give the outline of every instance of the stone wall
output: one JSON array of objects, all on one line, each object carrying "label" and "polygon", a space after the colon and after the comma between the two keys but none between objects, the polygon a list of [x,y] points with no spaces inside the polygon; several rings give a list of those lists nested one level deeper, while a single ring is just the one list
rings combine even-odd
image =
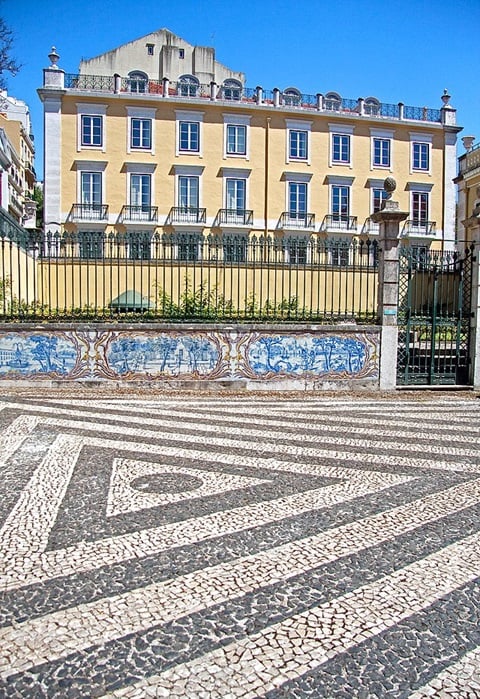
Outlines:
[{"label": "stone wall", "polygon": [[139,383],[175,387],[214,384],[251,389],[301,390],[330,388],[377,388],[379,378],[380,328],[373,326],[340,325],[336,326],[292,325],[223,325],[149,324],[21,325],[0,324],[0,385],[21,381],[49,383],[92,382]]}]

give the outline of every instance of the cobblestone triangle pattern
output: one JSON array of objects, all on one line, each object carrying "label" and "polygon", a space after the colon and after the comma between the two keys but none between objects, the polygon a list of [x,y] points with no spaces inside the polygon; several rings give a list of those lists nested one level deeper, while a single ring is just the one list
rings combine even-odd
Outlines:
[{"label": "cobblestone triangle pattern", "polygon": [[0,398],[0,591],[0,697],[186,697],[190,698],[277,697],[375,698],[480,697],[480,401],[456,399],[431,401],[355,399],[164,398],[156,400],[70,400],[58,398],[31,400]]}]

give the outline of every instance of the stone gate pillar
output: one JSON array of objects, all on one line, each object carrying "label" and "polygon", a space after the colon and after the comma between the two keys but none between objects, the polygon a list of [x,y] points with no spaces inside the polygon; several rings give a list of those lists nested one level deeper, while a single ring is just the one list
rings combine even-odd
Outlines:
[{"label": "stone gate pillar", "polygon": [[398,202],[390,199],[396,188],[396,183],[393,178],[389,177],[385,179],[384,187],[388,194],[383,207],[380,211],[371,215],[371,219],[380,224],[379,241],[378,312],[378,317],[382,327],[381,336],[380,359],[380,389],[387,390],[396,388],[398,336],[398,300],[399,278],[399,235],[400,223],[408,217],[409,213],[400,211]]}]

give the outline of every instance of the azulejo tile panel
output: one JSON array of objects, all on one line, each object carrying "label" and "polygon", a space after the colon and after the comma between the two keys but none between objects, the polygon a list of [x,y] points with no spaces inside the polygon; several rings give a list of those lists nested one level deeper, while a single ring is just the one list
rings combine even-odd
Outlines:
[{"label": "azulejo tile panel", "polygon": [[46,378],[62,378],[78,375],[79,344],[70,333],[56,332],[16,332],[0,333],[0,378],[30,377],[35,376]]},{"label": "azulejo tile panel", "polygon": [[129,379],[190,378],[216,379],[229,375],[229,367],[226,357],[228,353],[228,339],[219,333],[197,332],[145,332],[126,332],[110,333],[105,343],[105,368],[99,370],[99,375],[109,378]]},{"label": "azulejo tile panel", "polygon": [[284,334],[255,333],[245,338],[240,349],[240,371],[249,378],[257,378],[268,379],[282,377],[288,378],[308,376],[332,378],[362,378],[378,376],[378,359],[377,344],[372,336],[367,333],[337,334],[332,333]]},{"label": "azulejo tile panel", "polygon": [[247,328],[219,329],[144,328],[119,330],[104,327],[95,330],[78,328],[62,329],[52,328],[43,330],[29,329],[10,331],[0,331],[0,381],[8,379],[59,380],[71,381],[78,380],[164,381],[173,379],[186,380],[228,380],[273,381],[293,379],[318,379],[333,380],[378,378],[379,336],[373,332],[279,330],[252,330]]}]

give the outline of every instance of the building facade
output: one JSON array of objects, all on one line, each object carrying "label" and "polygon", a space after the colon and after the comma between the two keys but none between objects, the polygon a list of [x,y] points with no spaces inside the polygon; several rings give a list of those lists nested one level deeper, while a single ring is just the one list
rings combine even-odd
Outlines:
[{"label": "building facade", "polygon": [[2,154],[0,158],[1,196],[0,205],[17,221],[26,228],[36,228],[36,204],[33,199],[33,195],[36,179],[34,167],[35,149],[28,106],[22,101],[8,95],[5,91],[0,91],[0,149]]},{"label": "building facade", "polygon": [[223,257],[243,262],[246,253],[241,241],[266,236],[282,242],[286,262],[309,262],[306,241],[344,242],[340,252],[329,255],[328,264],[349,265],[349,246],[356,240],[378,237],[378,226],[369,217],[383,205],[385,177],[393,177],[397,183],[396,198],[403,210],[410,212],[401,232],[402,244],[424,249],[452,250],[455,246],[455,194],[457,117],[445,91],[440,109],[384,103],[373,97],[350,100],[334,92],[306,95],[294,86],[270,90],[246,87],[244,75],[218,63],[212,48],[194,47],[167,30],[160,30],[95,58],[81,62],[78,74],[67,74],[58,66],[59,56],[52,48],[50,67],[44,70],[44,84],[39,90],[45,114],[45,229],[76,236],[80,258],[105,256],[105,239],[120,235],[127,241],[126,256],[148,258],[155,255],[153,239],[170,235],[172,255],[194,260],[204,253],[199,242],[210,236],[236,240],[234,246],[223,245]]},{"label": "building facade", "polygon": [[458,186],[457,238],[459,242],[459,247],[463,248],[471,244],[480,242],[480,143],[475,143],[475,136],[466,136],[462,138],[465,151],[458,159],[458,175],[455,181]]}]

